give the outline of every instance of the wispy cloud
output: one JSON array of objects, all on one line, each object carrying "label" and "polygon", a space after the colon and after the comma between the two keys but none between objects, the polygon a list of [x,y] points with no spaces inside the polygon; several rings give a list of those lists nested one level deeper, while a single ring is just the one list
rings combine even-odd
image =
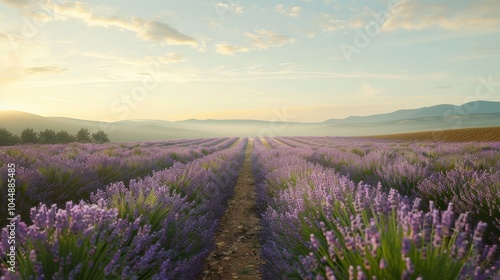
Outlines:
[{"label": "wispy cloud", "polygon": [[33,4],[31,0],[1,0],[4,2],[9,5],[14,7],[18,7],[22,8],[27,7],[31,4]]},{"label": "wispy cloud", "polygon": [[229,55],[233,56],[235,53],[242,52],[248,52],[249,50],[249,48],[237,46],[235,46],[227,44],[217,44],[215,45],[216,51],[217,53],[225,55]]},{"label": "wispy cloud", "polygon": [[337,78],[342,79],[362,79],[385,80],[396,80],[419,81],[441,80],[449,77],[449,73],[445,72],[436,72],[423,74],[399,73],[381,73],[359,72],[334,72],[312,71],[299,71],[288,69],[273,71],[265,71],[258,67],[257,69],[251,68],[246,68],[235,70],[225,70],[218,73],[219,74],[217,80],[300,80],[323,79],[333,79]]},{"label": "wispy cloud", "polygon": [[255,31],[255,33],[246,33],[245,35],[252,40],[252,45],[259,49],[267,49],[273,47],[277,47],[292,43],[296,41],[296,39],[285,35],[281,35],[269,30],[264,29],[260,29]]},{"label": "wispy cloud", "polygon": [[57,98],[45,96],[40,97],[45,100],[58,102],[67,103],[81,103],[81,101],[71,100]]},{"label": "wispy cloud", "polygon": [[297,39],[284,35],[278,34],[273,31],[264,29],[260,29],[255,31],[254,33],[245,33],[246,37],[251,38],[251,47],[240,46],[236,46],[228,44],[216,44],[215,47],[216,52],[223,55],[227,55],[234,56],[235,53],[248,52],[255,49],[268,49],[274,47],[278,47],[295,42]]},{"label": "wispy cloud", "polygon": [[411,38],[402,38],[396,37],[381,41],[374,42],[378,45],[389,46],[403,46],[419,44],[423,44],[435,42],[454,40],[461,37],[462,39],[463,35],[455,33],[446,33],[448,34],[432,35],[425,35],[415,36]]},{"label": "wispy cloud", "polygon": [[[383,23],[381,31],[410,30],[420,30],[434,28],[458,32],[464,31],[473,32],[493,32],[500,31],[500,15],[495,8],[499,1],[493,0],[465,1],[459,2],[452,0],[438,0],[431,3],[409,0],[399,0],[390,12],[388,18]],[[347,18],[338,14],[321,13],[317,18],[318,25],[324,32],[331,32],[348,29],[357,29],[362,28],[375,20],[374,16],[383,17],[380,13],[367,6],[361,9],[355,8],[350,8],[352,14]]]},{"label": "wispy cloud", "polygon": [[498,48],[485,48],[487,49],[476,50],[472,50],[465,53],[461,55],[455,57],[456,60],[466,60],[485,59],[495,57],[500,57],[500,49]]},{"label": "wispy cloud", "polygon": [[[152,63],[154,62],[166,64],[174,64],[184,62],[188,61],[187,60],[184,56],[178,53],[168,53],[163,56],[146,56],[143,62],[148,63]],[[142,64],[142,61],[138,61],[141,62]]]},{"label": "wispy cloud", "polygon": [[358,72],[354,72],[345,74],[345,77],[356,78],[383,79],[394,80],[411,80],[415,81],[436,80],[445,78],[449,76],[449,72],[435,72],[423,74],[404,74],[382,73],[376,73]]},{"label": "wispy cloud", "polygon": [[383,90],[374,87],[370,84],[366,83],[364,83],[359,90],[358,89],[355,93],[363,96],[368,97],[374,96],[380,93]]},{"label": "wispy cloud", "polygon": [[436,86],[433,88],[440,90],[447,90],[453,87],[450,85],[443,85],[441,86]]},{"label": "wispy cloud", "polygon": [[82,56],[87,57],[95,58],[106,61],[110,61],[119,64],[124,64],[128,65],[141,66],[148,65],[152,63],[170,64],[174,64],[188,61],[184,56],[178,53],[168,53],[162,56],[147,56],[141,59],[135,59],[127,57],[114,54],[105,53],[99,52],[90,52],[81,52],[77,54]]},{"label": "wispy cloud", "polygon": [[341,18],[337,16],[329,14],[323,14],[317,18],[319,27],[325,32],[331,32],[350,28],[353,29],[358,29],[363,27],[366,23],[362,18],[358,17],[349,20]]},{"label": "wispy cloud", "polygon": [[55,43],[60,44],[73,44],[77,42],[74,40],[55,40]]},{"label": "wispy cloud", "polygon": [[500,30],[500,15],[497,10],[498,1],[493,0],[466,1],[463,8],[460,4],[453,0],[442,0],[430,3],[414,1],[401,1],[397,6],[397,11],[383,24],[383,31],[392,31],[400,29],[411,30],[419,30],[436,27],[447,30],[456,31],[467,31],[488,32]]},{"label": "wispy cloud", "polygon": [[[54,21],[63,21],[71,19],[77,20],[89,26],[111,27],[136,33],[136,37],[146,41],[162,43],[169,45],[187,45],[197,47],[198,43],[196,39],[184,34],[178,30],[163,22],[148,20],[136,17],[128,18],[122,18],[115,16],[105,15],[101,15],[94,9],[90,8],[87,4],[80,2],[62,2],[58,3],[50,1],[33,0],[33,1],[24,0],[20,1],[14,0],[0,0],[12,6],[20,9],[26,16],[37,20],[49,22]],[[54,15],[48,15],[45,13],[34,12],[29,6],[34,2],[43,10],[50,11]]]},{"label": "wispy cloud", "polygon": [[[447,72],[433,72],[420,74],[410,73],[391,73],[369,72],[352,72],[306,71],[296,70],[300,67],[295,67],[288,63],[278,64],[276,70],[268,70],[264,65],[252,65],[237,68],[233,67],[221,66],[211,69],[191,69],[182,75],[184,82],[201,82],[244,81],[269,80],[315,80],[352,79],[361,81],[363,86],[364,84],[372,85],[366,80],[409,81],[437,81],[450,82],[450,74]],[[163,80],[170,80],[175,75],[180,77],[181,73],[176,70],[175,73],[166,73],[162,76]],[[375,94],[378,89],[373,88]],[[365,90],[369,89],[365,86]]]},{"label": "wispy cloud", "polygon": [[24,69],[25,73],[30,75],[41,74],[57,74],[62,73],[67,71],[69,69],[59,67],[57,66],[40,66],[36,67],[31,67]]},{"label": "wispy cloud", "polygon": [[221,10],[225,12],[228,11],[232,12],[236,14],[243,14],[244,12],[244,7],[238,3],[237,4],[235,1],[228,1],[236,3],[229,3],[219,2],[213,3],[216,9]]},{"label": "wispy cloud", "polygon": [[279,4],[275,6],[276,11],[281,14],[287,15],[293,17],[299,17],[302,11],[302,8],[298,6],[295,6],[288,8],[283,4]]}]

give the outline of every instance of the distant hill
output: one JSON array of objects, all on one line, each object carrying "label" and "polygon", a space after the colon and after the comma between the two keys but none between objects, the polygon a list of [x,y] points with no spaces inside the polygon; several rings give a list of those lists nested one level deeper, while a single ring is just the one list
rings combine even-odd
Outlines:
[{"label": "distant hill", "polygon": [[11,132],[18,135],[26,128],[32,128],[36,131],[40,131],[46,129],[51,129],[55,131],[66,130],[71,134],[75,134],[82,128],[86,128],[92,133],[102,130],[107,133],[111,141],[125,142],[128,141],[150,141],[168,139],[179,139],[209,137],[217,137],[209,132],[200,132],[181,124],[177,124],[165,121],[153,121],[149,120],[133,121],[122,121],[110,123],[58,117],[44,117],[28,113],[13,111],[0,111],[0,127],[4,127]]},{"label": "distant hill", "polygon": [[444,104],[414,109],[399,110],[394,112],[383,114],[379,114],[367,116],[351,116],[343,120],[333,119],[325,121],[325,123],[338,123],[339,121],[344,123],[365,122],[384,122],[409,119],[430,118],[448,116],[452,116],[482,114],[491,114],[500,113],[500,102],[476,101],[460,105],[460,106]]},{"label": "distant hill", "polygon": [[391,134],[449,129],[484,127],[492,127],[500,125],[500,102],[477,101],[458,106],[445,104],[415,109],[401,110],[389,113],[366,116],[353,116],[343,119],[331,119],[323,122],[309,123],[291,122],[287,123],[256,120],[198,120],[194,119],[172,122],[160,120],[127,120],[110,123],[59,117],[43,117],[28,113],[13,111],[0,111],[0,127],[4,127],[13,133],[19,135],[24,128],[32,128],[38,131],[49,128],[56,131],[65,130],[73,134],[83,127],[92,132],[103,130],[107,133],[111,141],[148,141],[170,139],[200,138],[230,136],[357,136]]}]

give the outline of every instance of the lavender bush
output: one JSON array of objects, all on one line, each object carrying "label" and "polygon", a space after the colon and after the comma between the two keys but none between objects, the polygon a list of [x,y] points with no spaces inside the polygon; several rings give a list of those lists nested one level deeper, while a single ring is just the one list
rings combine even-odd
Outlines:
[{"label": "lavender bush", "polygon": [[[17,274],[5,274],[12,279],[22,279],[34,277],[57,279],[195,279],[200,275],[204,260],[214,246],[214,236],[217,223],[234,188],[239,169],[243,162],[248,138],[235,144],[235,140],[224,149],[187,163],[177,163],[171,168],[157,172],[147,177],[134,179],[127,185],[120,182],[111,184],[104,190],[99,190],[91,195],[91,203],[81,202],[76,205],[68,201],[64,210],[54,204],[49,208],[43,204],[31,209],[32,226],[18,220],[20,244],[19,252],[22,256]],[[3,228],[1,243],[7,243],[7,229]],[[5,263],[0,268],[1,273],[7,273]],[[6,252],[1,251],[0,255],[3,259]],[[207,146],[207,151],[213,149]]]},{"label": "lavender bush", "polygon": [[[305,160],[312,152],[303,147],[288,147],[266,148],[257,139],[253,161],[258,187],[258,195],[263,213],[262,254],[267,263],[262,268],[265,279],[426,279],[498,279],[498,266],[497,245],[485,245],[482,238],[489,225],[479,221],[474,229],[470,224],[467,211],[455,216],[456,208],[452,203],[443,211],[439,211],[432,202],[428,202],[427,210],[422,210],[420,198],[403,196],[394,188],[388,192],[381,184],[375,185],[354,182],[347,176]],[[423,159],[416,153],[411,153],[415,163]],[[357,150],[356,156],[367,152]]]},{"label": "lavender bush", "polygon": [[[29,223],[29,216],[30,208],[42,203],[50,205],[54,203],[61,207],[69,200],[76,201],[89,198],[90,194],[112,183],[122,181],[126,186],[131,179],[133,179],[150,175],[155,171],[163,170],[173,166],[175,162],[187,163],[196,159],[228,148],[236,142],[239,138],[216,138],[212,139],[199,139],[195,141],[149,142],[118,144],[107,144],[99,145],[74,143],[66,145],[27,145],[11,147],[4,147],[0,149],[0,195],[5,196],[7,192],[5,186],[7,170],[7,163],[16,163],[18,172],[16,178],[19,202],[19,212],[23,220]],[[0,210],[0,215],[6,216],[6,210],[3,206]],[[0,226],[5,225],[5,220],[1,220]]]}]

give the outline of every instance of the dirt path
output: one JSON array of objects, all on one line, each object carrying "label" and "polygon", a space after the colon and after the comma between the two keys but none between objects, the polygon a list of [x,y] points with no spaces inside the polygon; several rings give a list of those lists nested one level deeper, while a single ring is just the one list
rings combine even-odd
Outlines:
[{"label": "dirt path", "polygon": [[265,138],[260,138],[262,144],[267,148],[272,148],[272,147],[267,141]]},{"label": "dirt path", "polygon": [[222,218],[217,231],[216,240],[217,247],[210,255],[207,259],[207,264],[204,270],[204,275],[202,279],[261,279],[261,275],[259,269],[262,262],[260,255],[260,245],[258,241],[258,235],[261,228],[260,224],[260,220],[256,212],[256,206],[255,184],[254,177],[251,171],[251,156],[253,148],[253,141],[250,140],[247,147],[245,160],[242,167],[238,178],[234,196],[229,202],[227,211]]},{"label": "dirt path", "polygon": [[286,147],[295,147],[288,144],[276,139],[277,138],[272,138],[272,140],[276,142],[278,144],[282,145]]}]

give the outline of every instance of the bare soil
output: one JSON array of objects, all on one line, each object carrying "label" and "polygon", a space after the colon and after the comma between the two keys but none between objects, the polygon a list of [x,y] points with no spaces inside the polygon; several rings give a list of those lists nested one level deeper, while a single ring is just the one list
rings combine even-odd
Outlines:
[{"label": "bare soil", "polygon": [[500,141],[500,127],[487,127],[483,128],[471,128],[448,130],[443,130],[423,132],[408,133],[385,135],[361,137],[364,138],[388,139],[390,140],[425,141],[459,142],[495,142]]},{"label": "bare soil", "polygon": [[267,148],[272,148],[270,144],[269,144],[265,138],[259,138],[262,144]]},{"label": "bare soil", "polygon": [[281,141],[275,138],[272,138],[272,140],[273,140],[277,143],[283,145],[285,147],[292,147],[292,146]]},{"label": "bare soil", "polygon": [[211,253],[207,259],[203,277],[200,279],[262,279],[260,271],[260,267],[263,262],[260,256],[260,245],[258,240],[258,236],[261,229],[260,220],[257,214],[256,209],[255,181],[251,169],[251,156],[253,148],[253,141],[250,140],[247,147],[245,160],[239,174],[233,198],[229,201],[227,210],[220,222],[216,237],[216,249]]}]

